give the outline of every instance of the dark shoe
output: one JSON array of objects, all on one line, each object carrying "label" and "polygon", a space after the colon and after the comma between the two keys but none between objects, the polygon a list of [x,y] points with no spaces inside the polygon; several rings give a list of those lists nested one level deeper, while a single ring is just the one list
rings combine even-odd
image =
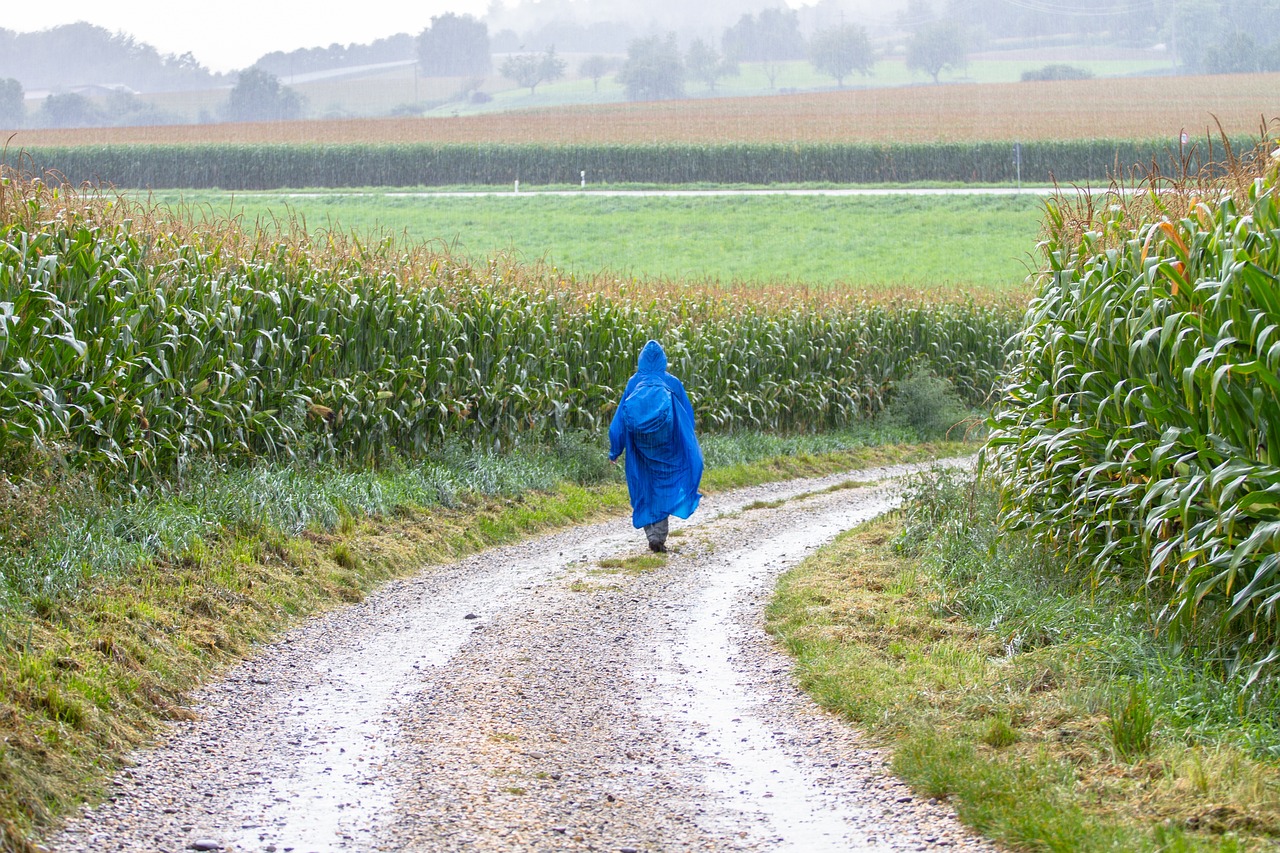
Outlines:
[{"label": "dark shoe", "polygon": [[663,542],[649,541],[649,547],[652,552],[659,553],[666,553],[667,550]]}]

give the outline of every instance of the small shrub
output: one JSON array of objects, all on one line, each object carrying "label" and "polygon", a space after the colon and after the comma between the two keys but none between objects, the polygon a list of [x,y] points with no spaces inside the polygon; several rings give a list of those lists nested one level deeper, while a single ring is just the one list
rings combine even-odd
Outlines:
[{"label": "small shrub", "polygon": [[553,454],[563,470],[566,478],[581,485],[590,485],[608,481],[619,477],[619,470],[608,463],[608,449],[602,435],[582,430],[564,431],[555,438],[552,445]]},{"label": "small shrub", "polygon": [[952,430],[966,420],[968,413],[956,389],[950,381],[927,370],[916,370],[894,386],[891,398],[885,412],[885,420],[891,425],[913,430],[923,439],[948,437]]}]

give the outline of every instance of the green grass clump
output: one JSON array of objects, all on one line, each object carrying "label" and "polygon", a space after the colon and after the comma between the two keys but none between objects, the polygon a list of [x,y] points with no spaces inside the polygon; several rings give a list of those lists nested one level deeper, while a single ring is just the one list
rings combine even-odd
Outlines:
[{"label": "green grass clump", "polygon": [[664,566],[667,561],[667,555],[659,553],[637,555],[623,558],[606,558],[598,561],[599,571],[603,573],[620,573],[630,575],[639,575]]},{"label": "green grass clump", "polygon": [[1152,707],[1140,684],[1130,685],[1128,691],[1112,699],[1109,718],[1105,727],[1110,736],[1112,746],[1118,758],[1124,761],[1132,761],[1147,753],[1152,743],[1152,735],[1156,720]]}]

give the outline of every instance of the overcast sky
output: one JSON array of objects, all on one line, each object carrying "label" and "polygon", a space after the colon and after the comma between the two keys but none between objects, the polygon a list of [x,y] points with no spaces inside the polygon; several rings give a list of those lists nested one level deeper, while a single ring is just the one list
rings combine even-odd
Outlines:
[{"label": "overcast sky", "polygon": [[[115,32],[123,31],[167,54],[193,53],[197,60],[213,71],[224,72],[247,67],[266,53],[337,44],[365,43],[402,32],[416,35],[429,25],[431,17],[447,12],[466,13],[484,17],[490,0],[313,0],[307,3],[294,0],[201,0],[176,3],[172,0],[5,0],[0,18],[0,27],[19,32],[32,32],[83,20]],[[804,0],[785,0],[793,8],[804,5]],[[515,6],[519,0],[505,0],[508,8]],[[636,0],[641,9],[645,0]]]},{"label": "overcast sky", "polygon": [[182,3],[171,0],[8,0],[0,17],[0,27],[19,32],[29,32],[80,21],[131,34],[138,40],[155,46],[162,54],[189,52],[210,69],[223,72],[246,67],[264,54],[276,50],[367,42],[402,32],[416,34],[428,25],[432,16],[451,11],[484,16],[489,0],[359,0],[298,2],[294,0],[203,0]]}]

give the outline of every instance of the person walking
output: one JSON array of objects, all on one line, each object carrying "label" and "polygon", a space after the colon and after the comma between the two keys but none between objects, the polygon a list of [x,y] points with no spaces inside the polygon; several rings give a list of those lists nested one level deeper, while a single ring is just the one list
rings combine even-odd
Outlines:
[{"label": "person walking", "polygon": [[691,404],[680,380],[667,372],[668,360],[658,341],[649,340],[638,357],[636,373],[629,380],[610,424],[610,462],[615,464],[625,451],[625,471],[635,527],[644,529],[651,551],[666,552],[669,516],[688,519],[699,505],[701,495],[698,491],[703,470],[703,458],[694,430],[694,416]]}]

